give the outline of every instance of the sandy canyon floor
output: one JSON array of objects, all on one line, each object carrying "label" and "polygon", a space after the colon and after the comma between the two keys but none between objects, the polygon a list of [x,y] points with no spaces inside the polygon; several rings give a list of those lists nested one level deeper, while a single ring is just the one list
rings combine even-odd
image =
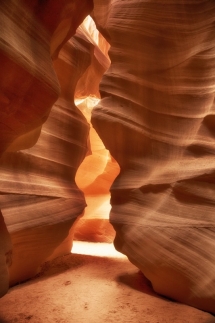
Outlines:
[{"label": "sandy canyon floor", "polygon": [[[7,295],[0,299],[0,323],[21,323],[25,322],[38,323],[131,323],[215,323],[215,318],[211,315],[188,306],[176,303],[155,294],[148,282],[135,266],[130,263],[126,257],[121,257],[117,254],[107,253],[104,256],[76,254],[76,242],[73,249],[73,253],[57,259],[44,265],[42,273],[33,279],[24,283],[11,288]],[[95,250],[103,249],[104,244],[93,244]],[[83,247],[90,251],[90,245]],[[111,244],[108,248],[113,248]]]}]

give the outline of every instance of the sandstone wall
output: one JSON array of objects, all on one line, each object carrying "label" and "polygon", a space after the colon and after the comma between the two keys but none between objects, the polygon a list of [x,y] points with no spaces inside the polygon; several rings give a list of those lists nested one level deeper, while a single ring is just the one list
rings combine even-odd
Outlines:
[{"label": "sandstone wall", "polygon": [[[158,293],[215,314],[215,255],[214,250],[215,228],[214,218],[215,120],[214,96],[215,82],[215,58],[214,35],[215,6],[214,1],[195,0],[195,4],[191,1],[154,0],[148,1],[94,0],[93,17],[97,27],[110,44],[109,56],[112,63],[103,77],[100,87],[101,101],[93,111],[92,123],[106,147],[122,169],[111,187],[111,208],[110,219],[116,231],[115,246],[140,268]],[[0,4],[0,59],[1,63],[0,98],[1,105],[0,118],[1,186],[0,200],[2,211],[0,219],[0,296],[6,292],[9,284],[8,266],[15,260],[10,270],[11,284],[31,276],[43,261],[70,249],[73,233],[73,222],[83,211],[85,204],[83,195],[77,187],[74,180],[76,172],[87,151],[87,139],[89,128],[86,120],[73,103],[76,84],[80,78],[76,91],[78,97],[98,93],[92,81],[108,67],[109,62],[102,60],[109,47],[101,36],[100,41],[105,44],[103,53],[80,29],[74,39],[66,45],[64,52],[60,50],[93,7],[93,1],[69,0],[40,2],[11,0]],[[22,267],[15,267],[24,249],[14,249],[14,256],[11,255],[12,246],[19,246],[24,237],[31,248],[26,251]],[[98,186],[82,184],[85,193],[104,187],[105,176],[94,181]],[[30,267],[32,250],[36,254],[34,266]],[[12,234],[12,244],[5,223]],[[28,261],[28,265],[24,271],[24,264]],[[47,121],[41,132],[41,125]],[[50,235],[47,239],[47,225]],[[56,60],[53,67],[52,59]]]},{"label": "sandstone wall", "polygon": [[[73,101],[73,94],[75,85],[80,76],[90,63],[89,47],[86,40],[81,40],[78,50],[82,53],[84,46],[86,53],[84,63],[80,64],[77,76],[73,78],[71,82],[69,73],[65,74],[64,84],[60,79],[60,85],[53,66],[52,58],[56,59],[60,49],[74,33],[82,21],[92,9],[93,5],[92,1],[67,0],[42,2],[9,0],[0,4],[0,59],[1,63],[0,98],[1,102],[0,121],[0,155],[4,153],[1,159],[1,193],[0,197],[4,220],[1,213],[0,236],[0,261],[1,265],[0,278],[0,295],[4,294],[8,288],[9,280],[7,265],[11,264],[11,241],[5,225],[5,221],[10,231],[14,233],[12,240],[14,254],[12,258],[13,264],[10,268],[10,281],[13,283],[29,277],[37,271],[39,264],[53,254],[59,244],[65,240],[76,217],[81,214],[85,206],[84,196],[78,189],[74,182],[75,172],[85,155],[88,132],[88,125],[81,113],[75,107]],[[59,98],[60,90],[65,84],[71,87],[70,99],[63,92],[53,111],[38,143],[34,148],[24,152],[21,150],[31,148],[37,141],[41,131],[41,125],[46,121],[54,102]],[[47,230],[43,230],[45,225],[49,225],[51,238],[47,239]],[[65,249],[71,248],[71,240],[65,242]],[[23,240],[27,242],[29,249],[22,249]],[[62,222],[60,231],[56,226],[56,222]],[[77,39],[73,46],[78,48]],[[38,231],[39,222],[43,227]],[[77,54],[74,58],[77,64]],[[71,155],[75,156],[71,161]],[[21,234],[15,234],[21,230]],[[23,262],[19,261],[22,256]],[[76,66],[74,61],[72,65]]]},{"label": "sandstone wall", "polygon": [[115,246],[120,251],[126,254],[133,263],[137,265],[151,282],[157,292],[174,299],[215,313],[215,258],[214,245],[215,233],[214,218],[215,188],[214,183],[215,155],[215,110],[214,106],[215,74],[215,50],[214,35],[215,5],[213,1],[195,1],[195,4],[188,1],[125,1],[111,0],[103,2],[94,0],[94,18],[98,28],[111,45],[109,53],[111,65],[101,81],[100,90],[102,99],[93,112],[92,122],[108,150],[120,165],[121,170],[111,189],[111,201],[112,207],[110,219],[116,230]]}]

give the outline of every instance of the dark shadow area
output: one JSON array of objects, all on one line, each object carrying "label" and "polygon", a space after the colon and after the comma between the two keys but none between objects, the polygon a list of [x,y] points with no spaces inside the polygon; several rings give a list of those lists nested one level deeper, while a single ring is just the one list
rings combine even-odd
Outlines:
[{"label": "dark shadow area", "polygon": [[211,314],[212,317],[210,319],[205,322],[206,323],[215,323],[215,315]]},{"label": "dark shadow area", "polygon": [[0,323],[9,323],[11,322],[7,321],[4,319],[0,317]]},{"label": "dark shadow area", "polygon": [[[151,282],[145,277],[141,271],[139,271],[135,273],[128,273],[118,276],[117,282],[124,284],[129,287],[135,290],[160,299],[162,299],[168,302],[177,303],[176,301],[167,297],[157,294],[153,289]],[[215,323],[215,315],[211,313],[207,313],[212,317],[207,320],[201,323]]]},{"label": "dark shadow area", "polygon": [[139,272],[132,273],[128,273],[118,276],[117,282],[122,283],[135,290],[158,298],[162,298],[165,299],[154,291],[151,283],[143,274],[141,271],[137,271]]}]

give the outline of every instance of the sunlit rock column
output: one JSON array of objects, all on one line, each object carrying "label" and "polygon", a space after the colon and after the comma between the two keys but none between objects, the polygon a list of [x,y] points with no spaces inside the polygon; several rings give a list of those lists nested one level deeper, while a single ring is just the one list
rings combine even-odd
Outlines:
[{"label": "sunlit rock column", "polygon": [[[59,83],[54,70],[51,57],[56,58],[62,45],[72,36],[81,22],[92,9],[93,5],[92,1],[68,0],[58,1],[54,0],[46,2],[9,0],[0,3],[0,57],[1,67],[0,90],[0,155],[4,154],[1,160],[1,207],[5,210],[13,210],[5,222],[13,223],[13,230],[19,230],[21,225],[20,220],[20,215],[18,206],[22,206],[24,220],[31,226],[37,226],[38,218],[42,218],[47,209],[52,212],[52,218],[57,218],[56,211],[60,207],[60,203],[47,206],[48,197],[53,197],[53,191],[57,191],[57,185],[49,190],[53,182],[49,182],[45,176],[40,183],[34,172],[30,175],[31,170],[37,168],[37,174],[42,175],[45,171],[57,180],[54,174],[57,167],[52,167],[46,163],[40,162],[38,154],[34,160],[23,153],[13,153],[33,146],[39,137],[41,126],[46,120],[53,104],[58,98],[60,91]],[[1,214],[0,229],[2,233],[0,237],[0,295],[2,296],[6,291],[8,283],[7,265],[12,262],[9,261],[11,250],[10,239]],[[34,270],[27,268],[23,272],[14,270],[15,277],[12,278],[12,283],[30,277],[36,268]],[[72,190],[63,184],[58,191],[58,196],[54,195],[53,201],[59,196],[64,197]],[[43,249],[35,242],[35,250],[42,254],[40,258],[44,259]],[[30,253],[28,258],[23,256],[23,268],[26,260],[29,264],[33,259]],[[74,162],[76,167],[83,157],[85,148],[82,137],[83,145],[80,160]],[[61,232],[56,231],[56,239],[62,242]],[[79,192],[81,203],[83,208],[85,204],[82,194]],[[35,232],[28,230],[28,237],[33,236]],[[29,242],[24,234],[21,241]],[[36,203],[38,195],[44,197]],[[79,120],[77,116],[77,123],[83,121],[82,115]],[[86,137],[85,130],[79,135]],[[39,241],[41,237],[39,235],[35,238]],[[59,168],[58,172],[66,172]],[[20,245],[19,237],[16,242]],[[49,223],[48,218],[44,223]],[[59,161],[55,160],[55,166]],[[35,210],[35,202],[38,208]],[[10,166],[13,174],[9,171]],[[25,199],[28,194],[29,200]],[[44,224],[42,219],[40,224]],[[86,130],[86,121],[84,126]]]},{"label": "sunlit rock column", "polygon": [[214,102],[215,80],[215,45],[214,41],[215,3],[202,1],[189,2],[183,1],[127,1],[111,0],[103,2],[95,0],[94,17],[97,27],[111,45],[109,53],[112,64],[103,77],[100,89],[102,100],[93,111],[92,123],[102,139],[106,147],[119,164],[121,171],[111,189],[111,201],[112,207],[110,218],[116,230],[115,247],[127,255],[131,261],[139,267],[150,281],[157,292],[166,296],[207,311],[215,313],[215,218],[214,211],[215,195],[214,174],[215,164],[215,113]]}]

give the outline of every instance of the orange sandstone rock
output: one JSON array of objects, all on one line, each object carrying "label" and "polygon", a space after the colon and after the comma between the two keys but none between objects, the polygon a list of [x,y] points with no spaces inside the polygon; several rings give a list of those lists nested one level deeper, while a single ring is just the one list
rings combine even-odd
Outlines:
[{"label": "orange sandstone rock", "polygon": [[109,191],[114,179],[118,174],[119,170],[118,165],[112,158],[94,129],[91,124],[91,113],[94,107],[99,101],[98,97],[100,97],[99,90],[99,84],[103,75],[109,66],[110,62],[107,54],[108,44],[97,30],[95,24],[90,17],[87,17],[83,23],[79,28],[93,46],[93,50],[91,53],[91,64],[79,80],[75,91],[76,101],[79,108],[89,122],[90,126],[89,142],[90,150],[88,154],[78,169],[76,177],[76,182],[79,188],[84,192],[87,205],[85,209],[84,216],[77,222],[74,238],[78,240],[105,242],[112,242],[115,236],[115,232],[112,226],[109,222],[110,200],[110,195]]},{"label": "orange sandstone rock", "polygon": [[[91,124],[89,138],[91,153],[87,155],[77,171],[76,182],[79,188],[84,192],[86,200],[87,206],[85,210],[84,216],[77,222],[74,237],[77,240],[100,242],[112,242],[115,236],[115,232],[112,226],[109,222],[110,202],[110,188],[115,178],[119,172],[119,167],[117,163],[110,155],[109,151],[105,147],[95,130]],[[79,108],[90,122],[91,110],[97,100],[89,97],[83,101],[78,106]]]},{"label": "orange sandstone rock", "polygon": [[[90,63],[89,54],[91,45],[78,34],[65,45],[54,65],[62,88],[61,95],[54,105],[47,121],[43,126],[39,140],[34,147],[18,152],[4,154],[1,163],[2,180],[0,184],[3,193],[0,197],[3,212],[7,226],[12,238],[14,252],[13,263],[10,269],[10,280],[12,284],[33,276],[39,270],[39,266],[46,260],[70,252],[72,245],[73,224],[77,217],[81,215],[86,205],[83,194],[78,188],[74,180],[76,171],[86,154],[89,126],[85,118],[74,104],[74,91],[78,78]],[[29,257],[34,253],[34,258]]]},{"label": "orange sandstone rock", "polygon": [[107,148],[119,164],[121,170],[111,189],[111,201],[112,207],[110,219],[116,230],[115,246],[120,251],[126,254],[132,262],[140,268],[158,293],[215,314],[215,253],[214,249],[215,233],[214,207],[215,188],[214,184],[215,154],[214,136],[215,122],[214,96],[215,86],[215,48],[214,41],[215,3],[211,1],[207,2],[199,0],[194,3],[187,1],[114,1],[110,0],[103,2],[94,0],[94,17],[97,27],[111,45],[109,53],[111,65],[102,80],[100,87],[102,100],[93,111],[92,123]]},{"label": "orange sandstone rock", "polygon": [[[0,118],[1,122],[0,133],[0,155],[18,137],[39,127],[45,122],[52,106],[58,97],[60,92],[59,84],[55,73],[53,67],[51,56],[56,57],[61,47],[75,32],[77,28],[86,15],[92,10],[93,5],[92,1],[69,0],[40,2],[34,1],[21,1],[12,0],[5,2],[1,2],[0,7],[1,20],[0,49],[1,70],[2,76],[0,82],[0,99],[1,105]],[[12,148],[19,151],[19,146]],[[36,134],[33,135],[37,138]]]},{"label": "orange sandstone rock", "polygon": [[[56,57],[61,47],[74,33],[79,24],[92,9],[93,1],[48,1],[44,2],[11,0],[0,3],[0,55],[1,67],[0,90],[0,155],[4,154],[1,160],[1,189],[0,202],[4,217],[10,232],[14,233],[12,240],[14,247],[14,261],[10,271],[10,279],[12,284],[20,280],[28,278],[37,271],[39,264],[53,254],[58,255],[61,251],[58,244],[64,243],[64,251],[71,248],[72,233],[70,229],[77,216],[81,214],[85,205],[83,195],[73,181],[77,167],[85,156],[88,130],[87,122],[75,107],[73,101],[68,101],[66,97],[61,97],[55,106],[55,110],[50,117],[35,148],[30,149],[37,141],[41,130],[41,126],[47,119],[52,106],[60,94],[60,86],[53,65],[52,58]],[[0,277],[0,295],[5,294],[8,284],[8,280],[5,257],[11,250],[7,231],[1,215],[1,228],[5,233],[0,235],[0,260],[1,264]],[[47,225],[50,231],[50,245],[43,246],[49,239],[43,239],[47,233]],[[74,85],[83,70],[79,69],[77,77],[72,76]],[[20,252],[26,261],[20,262]],[[75,133],[75,139],[68,139],[69,131],[72,138]],[[89,60],[81,66],[86,69]],[[28,244],[28,248],[22,244],[25,239]],[[71,238],[65,240],[69,234]],[[19,151],[28,148],[28,151]],[[56,226],[60,221],[62,225]]]},{"label": "orange sandstone rock", "polygon": [[11,241],[10,236],[6,227],[1,211],[0,212],[0,297],[4,295],[7,291],[9,287],[9,275],[8,268],[11,264],[12,245]]},{"label": "orange sandstone rock", "polygon": [[109,45],[108,43],[97,29],[94,22],[89,15],[84,21],[79,28],[81,31],[93,45],[93,49],[91,53],[91,63],[85,72],[78,81],[75,93],[75,98],[85,98],[89,96],[93,97],[100,98],[99,84],[103,75],[110,65],[110,61],[108,55]]}]

